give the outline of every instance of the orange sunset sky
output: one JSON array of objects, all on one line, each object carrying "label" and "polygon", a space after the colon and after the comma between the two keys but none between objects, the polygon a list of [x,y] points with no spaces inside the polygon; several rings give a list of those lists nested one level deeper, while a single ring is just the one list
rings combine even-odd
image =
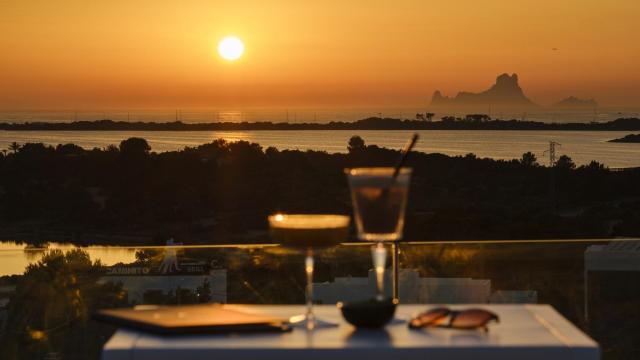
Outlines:
[{"label": "orange sunset sky", "polygon": [[[489,87],[500,72],[519,73],[521,87],[533,101],[546,105],[571,95],[598,100],[603,105],[630,106],[640,105],[640,0],[584,1],[547,0],[523,1],[334,0],[318,1],[172,1],[0,0],[0,109],[123,107],[208,107],[231,106],[259,107],[306,106],[425,106],[436,88],[449,96],[460,90],[479,91]],[[220,58],[215,47],[225,35],[237,35],[245,44],[244,56],[232,62]]]}]

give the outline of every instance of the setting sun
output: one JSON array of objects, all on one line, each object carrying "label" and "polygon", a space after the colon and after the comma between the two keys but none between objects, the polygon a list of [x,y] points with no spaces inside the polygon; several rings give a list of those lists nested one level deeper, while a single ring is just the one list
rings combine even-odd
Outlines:
[{"label": "setting sun", "polygon": [[231,61],[236,60],[241,57],[244,51],[244,45],[242,41],[238,38],[233,36],[228,36],[221,40],[218,46],[218,52],[221,57],[227,60]]}]

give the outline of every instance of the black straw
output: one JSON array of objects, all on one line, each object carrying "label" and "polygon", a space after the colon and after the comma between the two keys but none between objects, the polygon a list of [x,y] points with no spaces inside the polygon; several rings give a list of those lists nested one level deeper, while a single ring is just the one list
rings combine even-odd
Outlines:
[{"label": "black straw", "polygon": [[409,153],[412,149],[420,136],[416,133],[414,133],[410,140],[406,143],[405,147],[402,149],[400,158],[396,164],[394,168],[394,171],[392,177],[394,179],[398,176],[401,169],[404,164],[405,163]]}]

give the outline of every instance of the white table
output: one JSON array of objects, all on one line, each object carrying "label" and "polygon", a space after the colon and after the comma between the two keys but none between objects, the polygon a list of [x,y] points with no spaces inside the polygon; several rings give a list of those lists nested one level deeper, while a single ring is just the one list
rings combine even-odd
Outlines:
[{"label": "white table", "polygon": [[[499,315],[501,323],[492,325],[489,332],[448,329],[410,330],[404,321],[412,315],[431,307],[427,305],[399,305],[396,314],[397,319],[383,330],[357,330],[343,320],[337,307],[329,305],[315,306],[318,317],[338,322],[339,327],[318,329],[309,334],[303,328],[296,328],[293,332],[278,334],[195,335],[167,337],[121,329],[107,342],[103,350],[103,360],[164,360],[232,359],[237,360],[285,359],[308,360],[318,359],[327,360],[354,359],[377,360],[418,359],[422,360],[457,359],[485,360],[516,359],[520,360],[535,359],[553,360],[558,359],[600,359],[600,351],[598,345],[548,305],[455,305],[450,308],[481,307],[492,311]],[[302,313],[304,306],[236,306],[245,311],[266,313],[284,317]]]}]

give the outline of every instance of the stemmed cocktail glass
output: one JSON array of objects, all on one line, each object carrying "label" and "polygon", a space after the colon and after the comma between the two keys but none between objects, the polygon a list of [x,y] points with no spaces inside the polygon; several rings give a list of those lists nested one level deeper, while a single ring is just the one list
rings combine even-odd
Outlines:
[{"label": "stemmed cocktail glass", "polygon": [[[410,178],[412,170],[409,168],[373,167],[371,168],[352,168],[345,171],[348,178],[350,187],[358,238],[363,241],[372,241],[376,243],[372,248],[372,256],[376,275],[377,293],[376,299],[381,302],[384,298],[384,272],[386,256],[385,242],[390,242],[394,244],[402,238]],[[394,276],[393,298],[397,300],[397,256],[394,250],[393,264]]]},{"label": "stemmed cocktail glass", "polygon": [[306,285],[306,314],[300,317],[305,321],[307,330],[312,330],[318,325],[331,324],[324,321],[318,321],[313,312],[313,297],[314,249],[319,248],[333,246],[345,241],[347,237],[350,217],[341,215],[314,215],[300,214],[296,215],[282,214],[276,214],[269,217],[270,230],[273,238],[281,244],[288,247],[300,249],[306,251],[305,263]]}]

